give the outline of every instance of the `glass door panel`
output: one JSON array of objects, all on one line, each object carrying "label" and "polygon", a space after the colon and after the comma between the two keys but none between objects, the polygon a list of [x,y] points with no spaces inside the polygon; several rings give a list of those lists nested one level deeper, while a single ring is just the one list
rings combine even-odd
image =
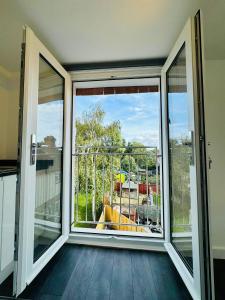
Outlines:
[{"label": "glass door panel", "polygon": [[50,64],[48,64],[40,55],[39,62],[39,87],[38,94],[37,117],[37,147],[36,170],[36,186],[35,209],[34,238],[34,261],[36,261],[62,233],[61,217],[62,197],[63,159],[63,123],[64,101],[64,78],[56,72]]},{"label": "glass door panel", "polygon": [[195,42],[194,19],[190,18],[182,31],[168,57],[165,64],[162,69],[162,102],[164,114],[164,125],[163,130],[164,148],[164,180],[165,230],[165,234],[166,238],[165,247],[180,275],[187,287],[193,299],[204,299],[204,288],[203,284],[204,268],[200,255],[202,250],[201,237],[201,218],[199,208],[199,199],[201,184],[198,178],[199,166],[199,142],[198,125],[196,109],[197,100],[196,95],[197,84],[195,78],[196,74],[195,55]]},{"label": "glass door panel", "polygon": [[71,145],[71,98],[72,84],[70,76],[67,72],[35,35],[29,27],[25,27],[25,64],[24,72],[21,72],[21,106],[20,125],[21,129],[19,147],[21,170],[19,176],[19,186],[17,202],[19,210],[16,221],[17,247],[18,251],[15,256],[14,289],[14,294],[18,296],[32,281],[68,239],[69,231],[69,214],[71,163],[70,157]]},{"label": "glass door panel", "polygon": [[185,43],[172,63],[170,68],[167,72],[168,110],[168,118],[169,124],[168,128],[169,144],[169,180],[170,202],[170,222],[171,242],[192,274],[193,269],[192,252],[192,235],[191,212],[190,170],[190,164],[192,156],[192,146],[191,135],[189,129],[189,110],[187,90],[186,65],[186,50]]}]

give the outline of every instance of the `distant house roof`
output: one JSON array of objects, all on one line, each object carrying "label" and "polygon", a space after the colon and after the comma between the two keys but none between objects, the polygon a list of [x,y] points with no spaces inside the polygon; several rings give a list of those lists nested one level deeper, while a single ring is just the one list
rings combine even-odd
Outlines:
[{"label": "distant house roof", "polygon": [[138,187],[138,184],[137,184],[133,182],[131,180],[129,184],[129,181],[127,181],[122,185],[122,189],[125,188],[126,189],[130,189],[128,188],[132,189],[136,189],[137,191]]}]

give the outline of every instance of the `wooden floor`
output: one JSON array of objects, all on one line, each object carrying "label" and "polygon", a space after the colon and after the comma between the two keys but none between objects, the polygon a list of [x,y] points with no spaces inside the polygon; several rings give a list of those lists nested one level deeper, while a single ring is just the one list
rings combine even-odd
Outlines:
[{"label": "wooden floor", "polygon": [[181,300],[192,299],[174,267],[167,254],[153,252],[118,249],[101,248],[84,246],[65,245],[57,254],[20,297],[27,299],[56,300],[60,299],[67,300],[83,300],[88,299],[92,300],[96,299],[103,300],[107,299],[116,300],[143,300],[147,299],[154,300]]},{"label": "wooden floor", "polygon": [[218,300],[224,300],[225,298],[225,260],[223,259],[214,259],[214,273],[215,291],[215,299]]}]

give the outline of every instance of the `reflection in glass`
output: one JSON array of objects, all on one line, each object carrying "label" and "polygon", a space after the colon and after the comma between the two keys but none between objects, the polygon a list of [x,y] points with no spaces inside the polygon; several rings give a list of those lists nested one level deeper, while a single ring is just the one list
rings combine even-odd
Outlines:
[{"label": "reflection in glass", "polygon": [[190,132],[188,126],[188,103],[187,90],[186,67],[185,45],[184,45],[167,73],[168,97],[168,108],[169,130],[169,147],[170,181],[170,197],[171,219],[171,236],[173,245],[191,272],[193,268],[192,253],[192,235],[191,212],[190,174],[191,141]]},{"label": "reflection in glass", "polygon": [[61,214],[62,192],[62,166],[63,144],[63,119],[64,97],[64,79],[44,60],[40,56],[39,67],[39,88],[37,114],[37,148],[36,171],[36,188],[34,238],[34,262],[38,259],[61,234]]}]

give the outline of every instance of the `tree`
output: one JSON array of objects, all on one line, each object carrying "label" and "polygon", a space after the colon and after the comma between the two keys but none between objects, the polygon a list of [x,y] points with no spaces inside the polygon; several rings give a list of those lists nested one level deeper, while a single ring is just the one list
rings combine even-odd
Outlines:
[{"label": "tree", "polygon": [[131,154],[133,158],[134,158],[136,163],[139,168],[144,169],[151,170],[156,168],[156,154],[157,156],[156,149],[154,148],[146,148],[142,143],[134,141],[135,142],[129,142],[125,152]]},{"label": "tree", "polygon": [[[172,205],[172,211],[173,219],[174,223],[185,224],[189,224],[190,220],[191,199],[190,196],[190,156],[192,153],[190,138],[189,140],[187,136],[179,140],[174,139],[170,139],[170,174],[171,189]],[[190,229],[180,228],[181,231],[189,230]]]},{"label": "tree", "polygon": [[108,147],[113,146],[122,146],[124,142],[121,135],[121,127],[119,121],[115,121],[110,124],[106,125],[104,123],[105,112],[103,110],[100,106],[95,106],[90,108],[86,113],[85,111],[81,118],[76,121],[76,133],[77,131],[76,140],[76,145],[87,146],[93,147],[99,151],[99,147],[108,146]]},{"label": "tree", "polygon": [[[122,147],[125,142],[121,134],[121,127],[119,121],[115,121],[109,124],[104,124],[105,111],[99,106],[92,107],[79,118],[76,122],[76,131],[77,167],[77,177],[79,185],[79,192],[85,192],[87,186],[88,193],[92,194],[92,218],[95,222],[102,210],[102,202],[104,195],[104,191],[110,190],[111,178],[113,170],[120,168],[120,156],[109,156],[112,151],[111,147],[117,147],[112,149],[115,152],[122,153],[123,151]],[[86,154],[84,155],[79,155],[79,153]],[[101,153],[105,153],[105,155],[101,155]]]},{"label": "tree", "polygon": [[121,162],[121,168],[125,171],[129,173],[130,172],[136,173],[137,171],[137,165],[135,160],[133,156],[129,155],[124,155]]}]

